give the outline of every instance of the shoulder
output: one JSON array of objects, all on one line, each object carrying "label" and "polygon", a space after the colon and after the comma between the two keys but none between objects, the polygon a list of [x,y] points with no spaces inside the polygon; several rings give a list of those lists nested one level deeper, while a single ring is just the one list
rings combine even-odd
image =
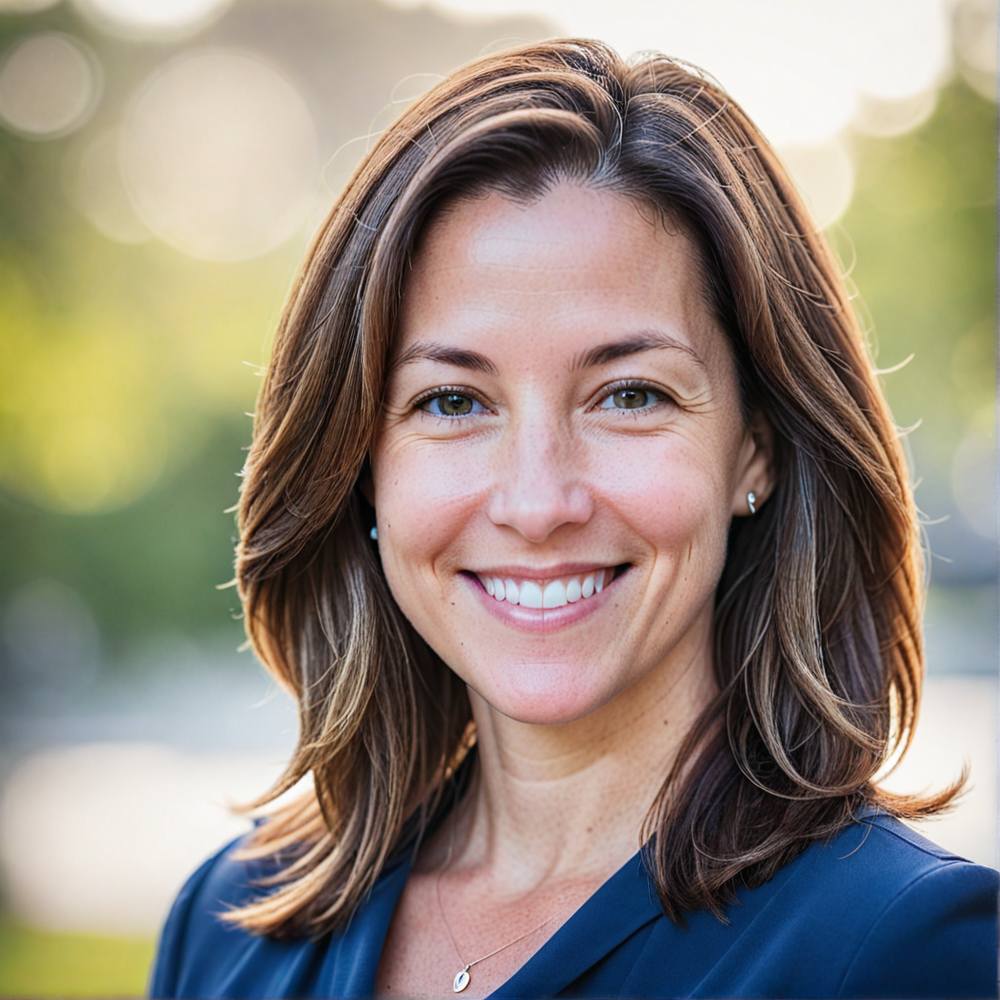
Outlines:
[{"label": "shoulder", "polygon": [[[763,885],[737,891],[737,903],[727,907],[725,923],[703,910],[691,917],[688,933],[678,934],[660,920],[658,956],[686,954],[689,967],[683,971],[685,996],[903,997],[997,997],[997,871],[971,863],[929,841],[891,817],[867,813],[827,842],[817,841]],[[653,995],[651,983],[645,984],[644,995]]]},{"label": "shoulder", "polygon": [[228,970],[245,963],[247,956],[264,945],[275,945],[221,919],[226,912],[249,902],[264,892],[260,880],[270,872],[262,862],[242,859],[239,853],[249,840],[249,833],[227,844],[202,864],[189,878],[176,897],[162,930],[150,984],[150,994],[154,997],[225,995],[224,985],[219,979]]},{"label": "shoulder", "polygon": [[829,883],[829,887],[862,889],[869,900],[864,912],[893,904],[897,897],[915,889],[926,881],[928,886],[937,886],[942,893],[965,886],[988,888],[996,895],[998,873],[995,869],[975,864],[927,839],[897,819],[875,812],[863,816],[828,843],[814,845],[805,857],[803,865],[813,879]]},{"label": "shoulder", "polygon": [[821,938],[835,934],[844,946],[832,945],[839,952],[837,996],[997,996],[997,920],[1000,877],[994,869],[976,865],[936,845],[892,817],[869,814],[829,843],[815,846],[794,865],[802,870],[791,882],[817,915],[804,921],[805,929]]},{"label": "shoulder", "polygon": [[162,932],[149,989],[153,998],[192,997],[208,998],[253,997],[369,996],[373,991],[380,949],[397,900],[409,875],[409,855],[402,855],[387,865],[345,929],[314,939],[303,937],[279,939],[249,932],[223,918],[224,914],[268,893],[267,878],[278,871],[274,860],[248,860],[240,854],[251,834],[225,845],[191,876],[176,897]]}]

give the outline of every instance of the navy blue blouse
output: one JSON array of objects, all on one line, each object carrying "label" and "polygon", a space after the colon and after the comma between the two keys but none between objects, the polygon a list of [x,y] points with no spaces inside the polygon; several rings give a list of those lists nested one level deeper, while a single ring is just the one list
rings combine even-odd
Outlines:
[{"label": "navy blue blouse", "polygon": [[[866,816],[828,844],[816,843],[763,886],[738,892],[738,902],[726,908],[727,924],[705,911],[692,915],[685,930],[666,919],[638,855],[618,871],[493,995],[497,998],[583,997],[712,998],[747,997],[997,997],[997,871],[970,863],[934,845],[899,822],[883,816]],[[155,998],[288,997],[367,997],[373,993],[378,963],[391,917],[409,875],[409,858],[388,867],[345,931],[317,940],[274,941],[219,922],[217,914],[253,898],[260,864],[233,860],[231,844],[197,870],[180,893],[164,926],[150,991]]]}]

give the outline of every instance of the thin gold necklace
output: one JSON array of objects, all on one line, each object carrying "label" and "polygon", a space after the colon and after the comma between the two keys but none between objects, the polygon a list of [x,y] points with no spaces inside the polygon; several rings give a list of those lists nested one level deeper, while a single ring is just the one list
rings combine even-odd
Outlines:
[{"label": "thin gold necklace", "polygon": [[471,981],[470,971],[472,967],[496,955],[540,930],[559,916],[562,910],[552,915],[544,921],[518,937],[489,953],[473,961],[466,963],[459,949],[445,914],[440,893],[440,884],[443,873],[450,865],[452,856],[453,838],[450,843],[447,857],[445,863],[438,872],[436,880],[436,892],[438,905],[442,920],[454,950],[459,959],[463,963],[463,967],[455,976],[452,984],[453,992],[457,994],[466,989]]}]

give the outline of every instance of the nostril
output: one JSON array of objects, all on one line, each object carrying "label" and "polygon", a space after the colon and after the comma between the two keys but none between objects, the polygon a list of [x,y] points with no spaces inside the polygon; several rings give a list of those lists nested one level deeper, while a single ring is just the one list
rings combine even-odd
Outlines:
[{"label": "nostril", "polygon": [[528,540],[537,543],[545,541],[556,529],[565,524],[582,524],[588,522],[593,513],[593,501],[588,491],[576,485],[566,488],[544,483],[539,480],[530,485],[522,485],[496,491],[489,505],[488,515],[494,524],[512,527]]}]

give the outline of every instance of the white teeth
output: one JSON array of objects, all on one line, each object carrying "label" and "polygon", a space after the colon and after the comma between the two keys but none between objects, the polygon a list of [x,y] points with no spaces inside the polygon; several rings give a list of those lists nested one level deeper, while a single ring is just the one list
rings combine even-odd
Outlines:
[{"label": "white teeth", "polygon": [[542,601],[543,608],[558,608],[566,605],[567,601],[566,586],[559,580],[554,580],[547,584],[544,590]]},{"label": "white teeth", "polygon": [[535,581],[527,580],[520,585],[519,598],[518,602],[520,606],[528,608],[541,609],[543,606],[543,593],[541,588]]},{"label": "white teeth", "polygon": [[577,575],[550,580],[544,587],[539,581],[485,576],[478,577],[486,592],[495,599],[533,609],[554,609],[589,598],[603,590],[606,582],[613,580],[613,570],[603,569],[582,577]]}]

